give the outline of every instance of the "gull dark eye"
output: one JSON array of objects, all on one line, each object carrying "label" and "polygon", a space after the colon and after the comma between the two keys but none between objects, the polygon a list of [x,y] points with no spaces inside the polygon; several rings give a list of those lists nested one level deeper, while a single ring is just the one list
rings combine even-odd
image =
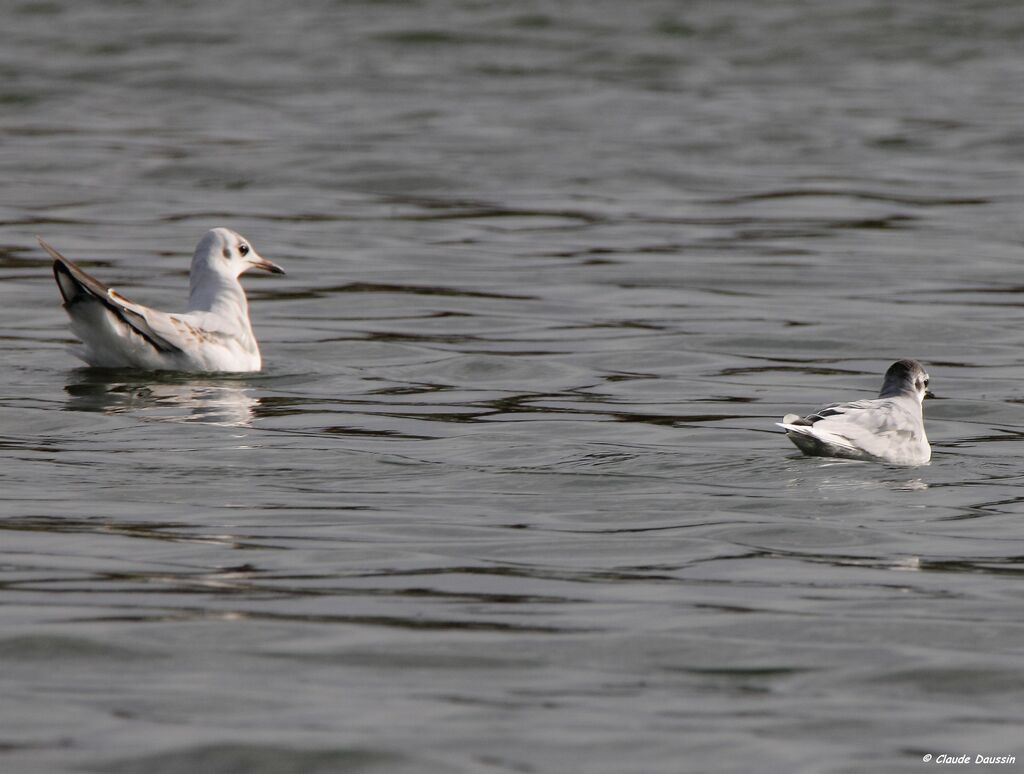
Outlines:
[{"label": "gull dark eye", "polygon": [[239,245],[238,249],[240,254],[243,256],[245,256],[249,253],[250,249],[248,245],[243,243]]}]

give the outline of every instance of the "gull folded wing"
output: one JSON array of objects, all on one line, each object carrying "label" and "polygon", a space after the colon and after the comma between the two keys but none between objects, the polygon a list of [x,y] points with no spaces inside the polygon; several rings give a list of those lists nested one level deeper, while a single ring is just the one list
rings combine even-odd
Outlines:
[{"label": "gull folded wing", "polygon": [[100,303],[118,320],[140,336],[158,351],[164,353],[174,353],[181,352],[181,348],[155,331],[147,318],[144,307],[135,304],[87,273],[72,261],[66,258],[44,240],[37,237],[40,244],[54,259],[54,275],[66,307],[70,309],[75,305],[81,303]]}]

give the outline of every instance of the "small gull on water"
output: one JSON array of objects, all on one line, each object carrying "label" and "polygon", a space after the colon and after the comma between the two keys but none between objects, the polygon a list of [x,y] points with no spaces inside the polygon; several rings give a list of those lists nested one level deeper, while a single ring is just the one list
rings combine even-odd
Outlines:
[{"label": "small gull on water", "polygon": [[922,401],[932,395],[928,390],[929,376],[920,363],[910,358],[895,362],[886,373],[878,398],[829,405],[813,414],[803,417],[788,413],[778,425],[786,430],[788,438],[803,452],[808,455],[884,462],[901,465],[920,465],[930,461],[931,451],[924,427]]},{"label": "small gull on water", "polygon": [[64,301],[64,307],[71,319],[71,330],[83,343],[70,349],[72,353],[90,366],[202,372],[252,372],[261,370],[262,360],[249,317],[247,298],[238,278],[251,268],[284,275],[280,267],[259,255],[241,235],[227,228],[214,228],[201,237],[193,256],[190,273],[190,293],[187,312],[179,314],[169,314],[134,303],[91,276],[40,238],[39,243],[54,259],[54,274]]}]

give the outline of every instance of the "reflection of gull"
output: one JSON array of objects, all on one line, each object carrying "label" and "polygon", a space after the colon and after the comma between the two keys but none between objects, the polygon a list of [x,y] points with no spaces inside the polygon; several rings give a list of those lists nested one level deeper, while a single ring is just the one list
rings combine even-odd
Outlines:
[{"label": "reflection of gull", "polygon": [[[844,461],[823,462],[822,469],[829,468],[828,475],[815,479],[815,486],[824,493],[839,492],[867,492],[871,490],[908,491],[920,491],[929,489],[929,485],[919,477],[908,479],[902,477],[894,478],[866,478],[862,475],[848,475],[850,471]],[[808,483],[805,477],[792,478],[786,482],[788,487],[804,489]]]},{"label": "reflection of gull", "polygon": [[898,360],[886,372],[879,398],[830,405],[815,413],[802,418],[794,414],[787,414],[779,425],[785,429],[790,439],[804,454],[886,462],[903,465],[917,465],[927,463],[932,455],[923,424],[922,400],[931,395],[928,391],[929,376],[917,360]]},{"label": "reflection of gull", "polygon": [[216,228],[206,233],[196,247],[191,266],[188,311],[182,314],[167,314],[130,301],[88,274],[41,239],[40,243],[54,259],[54,274],[70,318],[72,330],[84,343],[71,352],[91,366],[156,370],[248,372],[261,370],[261,356],[249,318],[247,298],[238,278],[245,271],[256,268],[275,273],[284,273],[277,265],[259,256],[246,240],[235,232],[225,228]]},{"label": "reflection of gull", "polygon": [[164,421],[186,421],[235,426],[249,425],[259,400],[250,396],[245,390],[230,384],[194,382],[149,381],[142,383],[104,380],[104,371],[86,372],[87,378],[80,382],[65,386],[71,397],[67,403],[68,410],[110,413],[132,412]]}]

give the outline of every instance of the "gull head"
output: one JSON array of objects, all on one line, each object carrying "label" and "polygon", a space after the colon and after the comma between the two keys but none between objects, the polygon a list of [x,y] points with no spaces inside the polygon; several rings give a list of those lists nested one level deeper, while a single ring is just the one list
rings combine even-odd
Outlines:
[{"label": "gull head", "polygon": [[886,372],[879,397],[912,396],[920,403],[926,398],[934,397],[928,388],[930,378],[921,363],[912,359],[902,359],[892,364]]},{"label": "gull head", "polygon": [[199,241],[192,260],[191,272],[194,277],[209,272],[227,278],[236,279],[245,272],[254,269],[280,274],[286,273],[279,266],[259,255],[249,241],[233,230],[221,227],[210,230]]}]

